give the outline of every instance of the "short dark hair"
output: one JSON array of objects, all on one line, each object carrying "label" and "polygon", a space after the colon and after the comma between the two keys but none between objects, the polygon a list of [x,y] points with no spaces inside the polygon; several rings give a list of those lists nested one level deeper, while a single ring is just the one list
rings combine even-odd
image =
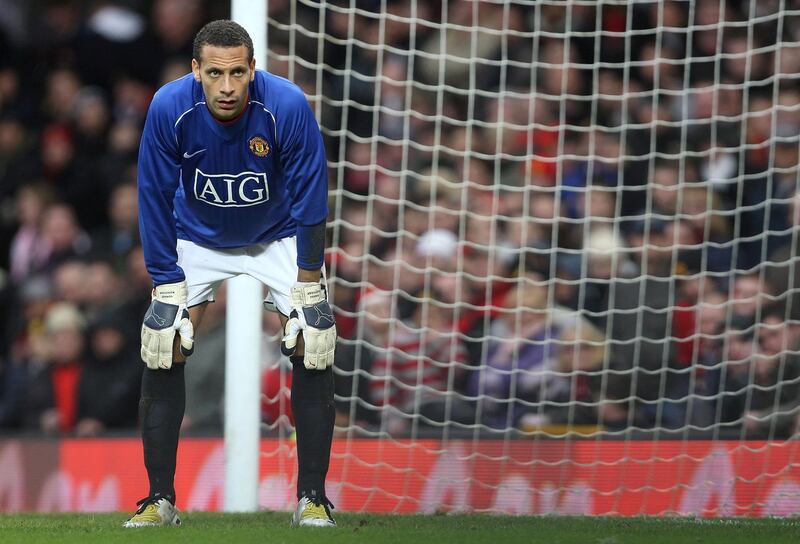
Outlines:
[{"label": "short dark hair", "polygon": [[221,19],[210,22],[203,26],[194,38],[193,45],[193,58],[200,62],[201,58],[201,50],[204,45],[209,45],[223,47],[237,47],[242,45],[246,46],[248,53],[248,62],[252,60],[254,56],[254,50],[252,40],[247,31],[240,25],[234,21]]}]

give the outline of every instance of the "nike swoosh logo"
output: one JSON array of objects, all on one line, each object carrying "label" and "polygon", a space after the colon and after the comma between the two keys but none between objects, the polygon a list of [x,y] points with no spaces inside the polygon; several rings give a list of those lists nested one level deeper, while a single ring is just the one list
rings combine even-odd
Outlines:
[{"label": "nike swoosh logo", "polygon": [[205,148],[196,151],[192,153],[184,152],[183,157],[187,159],[206,151],[206,149]]}]

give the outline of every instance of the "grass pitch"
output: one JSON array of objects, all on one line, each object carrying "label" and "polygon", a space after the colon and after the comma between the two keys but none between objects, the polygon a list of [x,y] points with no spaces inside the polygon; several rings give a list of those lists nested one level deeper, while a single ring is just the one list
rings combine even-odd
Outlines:
[{"label": "grass pitch", "polygon": [[338,528],[332,529],[298,529],[289,527],[289,513],[231,514],[204,513],[184,513],[182,527],[126,529],[120,528],[126,514],[0,514],[0,544],[50,543],[71,544],[157,543],[176,544],[184,543],[279,544],[287,543],[408,544],[484,543],[495,544],[523,543],[530,544],[599,544],[764,543],[775,544],[800,542],[800,519],[721,519],[549,517],[521,517],[478,515],[381,515],[337,514]]}]

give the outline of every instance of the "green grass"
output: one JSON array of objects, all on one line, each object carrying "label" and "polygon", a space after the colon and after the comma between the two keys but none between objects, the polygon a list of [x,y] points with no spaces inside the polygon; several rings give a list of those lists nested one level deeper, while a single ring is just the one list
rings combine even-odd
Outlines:
[{"label": "green grass", "polygon": [[243,543],[276,544],[288,543],[321,544],[325,543],[370,544],[396,543],[409,544],[482,543],[605,544],[762,543],[800,543],[800,519],[702,519],[551,517],[515,517],[480,515],[406,515],[402,516],[345,514],[336,516],[340,526],[335,529],[295,529],[288,527],[289,515],[284,513],[235,514],[185,513],[182,527],[125,529],[119,526],[127,517],[123,514],[0,514],[0,540],[3,544],[58,543],[62,544],[119,543],[177,544],[214,542],[237,544]]}]

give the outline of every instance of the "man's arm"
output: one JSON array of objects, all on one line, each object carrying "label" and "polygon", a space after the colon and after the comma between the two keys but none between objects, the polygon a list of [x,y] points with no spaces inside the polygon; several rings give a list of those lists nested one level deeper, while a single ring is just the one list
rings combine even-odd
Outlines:
[{"label": "man's arm", "polygon": [[297,281],[300,282],[319,282],[322,276],[321,273],[321,269],[311,270],[306,270],[302,268],[298,270]]},{"label": "man's arm", "polygon": [[309,369],[324,370],[333,364],[334,351],[337,337],[333,313],[327,300],[327,293],[321,281],[322,277],[321,270],[324,261],[325,223],[327,216],[327,166],[321,133],[306,99],[299,90],[286,97],[280,118],[285,120],[279,128],[281,157],[291,199],[291,216],[296,221],[297,258],[298,272],[297,281],[291,290],[292,311],[285,327],[281,350],[287,355],[293,355],[298,336],[302,330],[305,345],[304,364]]},{"label": "man's arm", "polygon": [[177,264],[176,243],[177,239],[173,200],[178,187],[181,166],[177,143],[171,126],[169,114],[165,111],[164,104],[157,94],[150,106],[141,139],[138,163],[137,179],[140,234],[147,268],[153,280],[154,285],[179,282],[185,279],[183,271]]},{"label": "man's arm", "polygon": [[305,97],[298,88],[293,93],[287,94],[282,106],[278,130],[280,153],[290,199],[290,214],[297,226],[297,264],[300,269],[314,271],[320,269],[323,263],[325,240],[325,223],[328,213],[328,189],[327,166],[324,144],[319,127]]},{"label": "man's arm", "polygon": [[177,263],[177,240],[173,200],[179,183],[180,169],[180,159],[170,117],[164,109],[164,102],[158,92],[149,109],[141,141],[138,165],[138,186],[140,232],[146,265],[154,284],[151,304],[145,316],[141,331],[141,357],[150,369],[170,369],[173,361],[173,344],[176,330],[180,332],[181,351],[187,356],[193,351],[193,327],[186,307],[187,299],[187,289],[184,273]]}]

